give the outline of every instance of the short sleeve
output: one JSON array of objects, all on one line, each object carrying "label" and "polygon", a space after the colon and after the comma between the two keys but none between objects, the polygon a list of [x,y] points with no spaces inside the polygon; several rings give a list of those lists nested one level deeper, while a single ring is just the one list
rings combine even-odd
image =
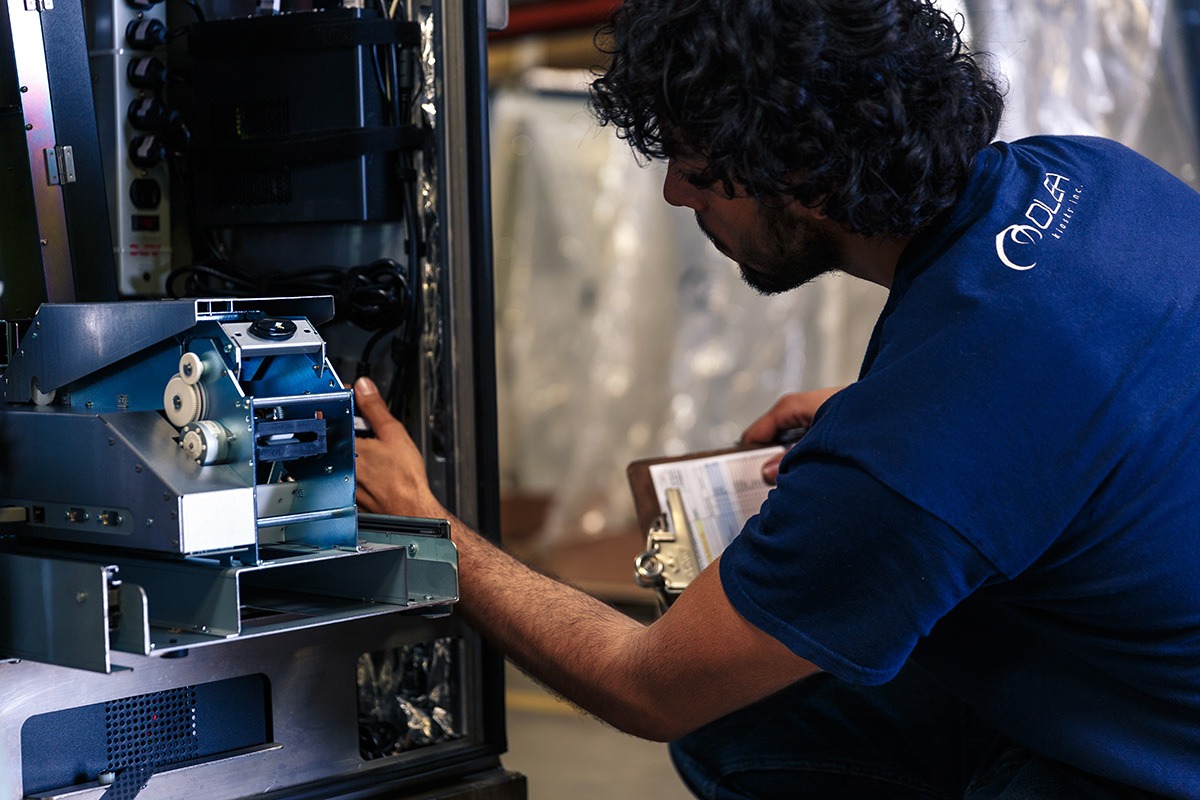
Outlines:
[{"label": "short sleeve", "polygon": [[743,617],[803,658],[848,681],[864,684],[883,684],[897,673],[916,645],[946,613],[977,588],[1000,576],[994,566],[959,533],[846,460],[812,455],[785,459],[777,484],[760,510],[720,557],[720,575],[727,596]]}]

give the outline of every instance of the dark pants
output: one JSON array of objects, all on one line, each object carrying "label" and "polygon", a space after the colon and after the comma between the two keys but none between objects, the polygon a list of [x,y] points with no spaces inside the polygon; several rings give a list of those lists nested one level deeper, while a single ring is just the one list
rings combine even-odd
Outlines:
[{"label": "dark pants", "polygon": [[889,683],[872,688],[847,684],[827,674],[818,675],[695,731],[671,745],[672,758],[683,779],[697,796],[706,800],[788,799],[807,800],[1129,800],[1158,797],[1033,754],[983,725],[964,704],[933,682],[920,668],[910,665]]}]

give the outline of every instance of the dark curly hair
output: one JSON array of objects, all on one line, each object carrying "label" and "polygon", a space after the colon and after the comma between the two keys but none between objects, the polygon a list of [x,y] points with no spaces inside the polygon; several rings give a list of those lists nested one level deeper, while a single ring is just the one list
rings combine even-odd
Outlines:
[{"label": "dark curly hair", "polygon": [[599,35],[600,48],[613,57],[608,69],[592,83],[591,107],[602,125],[612,124],[634,149],[650,159],[695,158],[703,166],[688,178],[699,187],[721,183],[728,194],[737,183],[762,202],[784,202],[792,198],[823,212],[853,234],[909,236],[952,205],[968,179],[974,158],[995,136],[1004,104],[1000,89],[963,45],[955,22],[929,0],[625,0]]}]

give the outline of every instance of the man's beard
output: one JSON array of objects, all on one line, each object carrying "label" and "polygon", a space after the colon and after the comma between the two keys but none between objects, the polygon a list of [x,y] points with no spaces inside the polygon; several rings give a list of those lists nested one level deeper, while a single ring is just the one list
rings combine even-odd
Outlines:
[{"label": "man's beard", "polygon": [[757,233],[741,236],[737,253],[726,243],[722,242],[708,230],[697,212],[696,221],[701,230],[720,251],[737,261],[743,280],[762,295],[779,294],[798,287],[824,274],[840,269],[843,262],[838,244],[830,233],[810,219],[793,215],[782,209],[764,206],[761,210],[761,224]]}]

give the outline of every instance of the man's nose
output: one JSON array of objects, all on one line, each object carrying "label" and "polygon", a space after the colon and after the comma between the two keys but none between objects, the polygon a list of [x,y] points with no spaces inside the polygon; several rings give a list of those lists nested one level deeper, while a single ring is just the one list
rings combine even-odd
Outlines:
[{"label": "man's nose", "polygon": [[664,198],[669,204],[680,207],[687,207],[697,211],[701,210],[705,205],[704,191],[687,180],[681,166],[673,160],[669,160],[664,180],[663,193]]}]

